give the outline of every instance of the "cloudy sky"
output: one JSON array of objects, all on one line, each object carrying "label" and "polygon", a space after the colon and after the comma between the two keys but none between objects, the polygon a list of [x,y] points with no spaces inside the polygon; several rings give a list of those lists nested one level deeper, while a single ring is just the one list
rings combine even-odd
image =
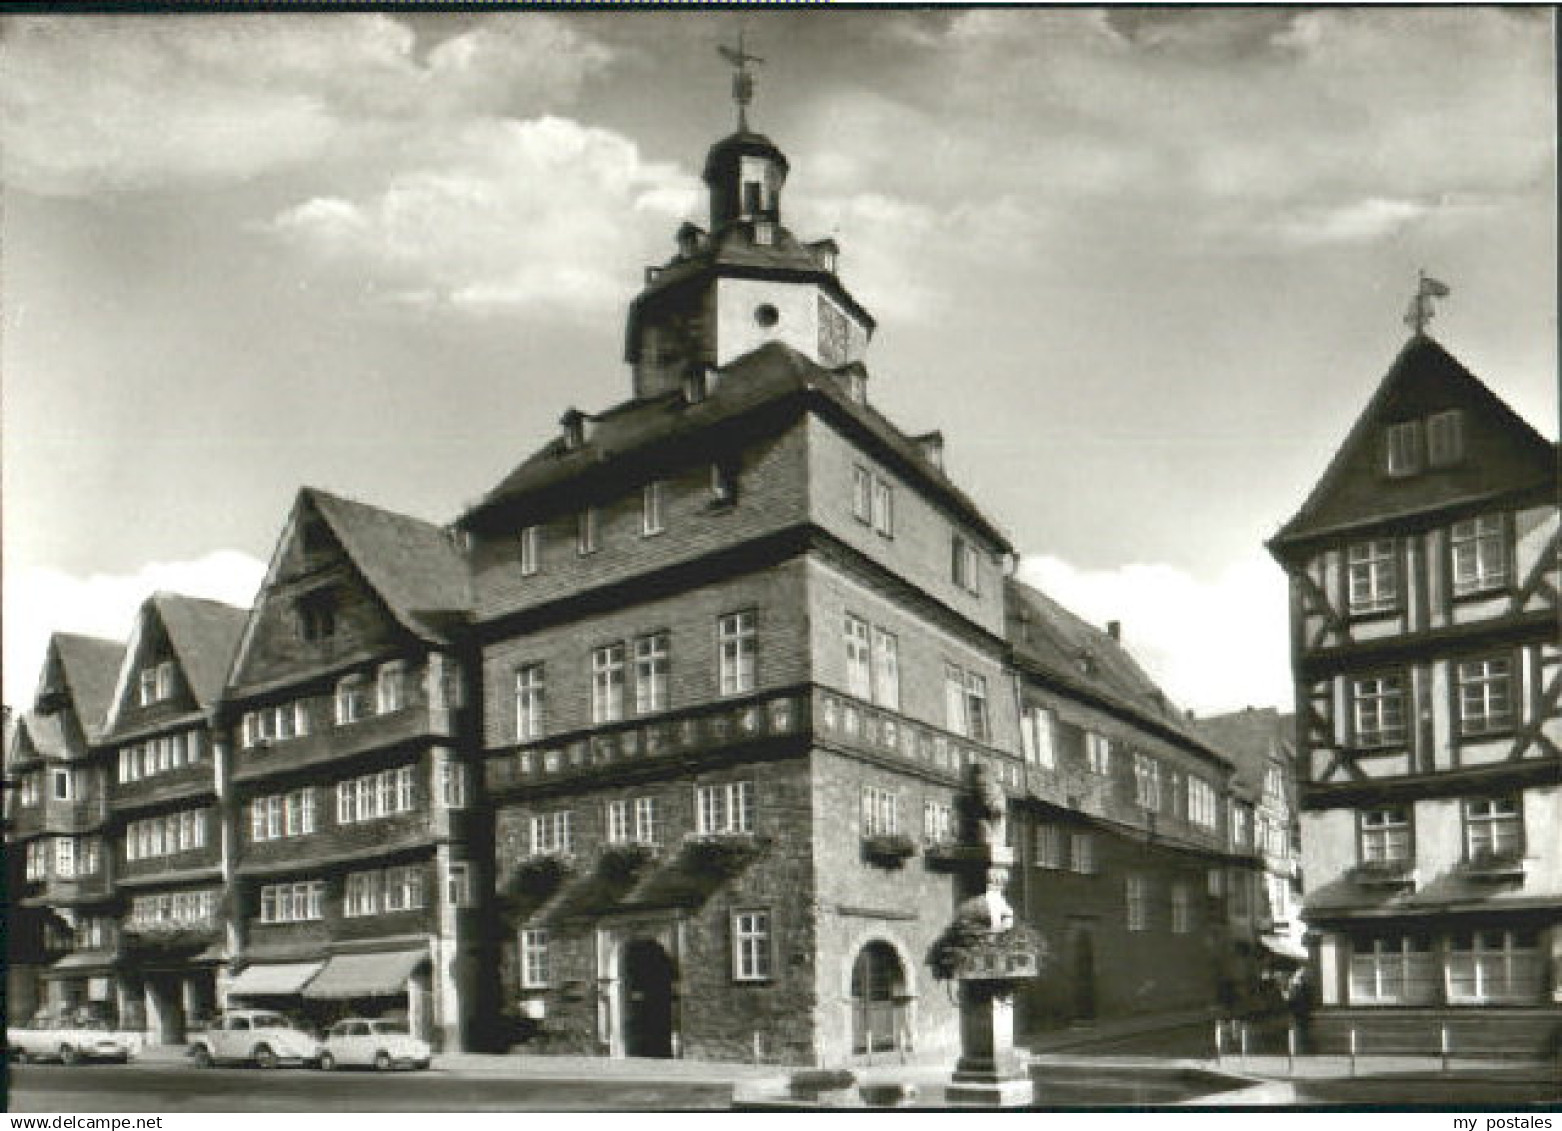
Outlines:
[{"label": "cloudy sky", "polygon": [[26,703],[50,628],[124,636],[138,600],[157,587],[249,602],[296,488],[308,483],[443,522],[550,434],[564,407],[600,408],[627,395],[621,319],[646,264],[665,260],[682,219],[704,220],[698,173],[708,144],[732,128],[727,76],[713,48],[743,26],[764,63],[752,120],[790,154],[785,219],[801,237],[836,236],[845,280],[881,324],[870,357],[877,402],[909,430],[944,429],[951,468],[1025,552],[1021,573],[1093,621],[1122,620],[1126,639],[1177,700],[1205,711],[1288,701],[1284,582],[1261,544],[1298,505],[1407,335],[1401,317],[1420,267],[1452,286],[1433,333],[1546,435],[1556,436],[1555,102],[1552,15],[1544,9],[1226,10],[876,11],[384,14],[6,19],[2,29],[3,258],[4,697]]}]

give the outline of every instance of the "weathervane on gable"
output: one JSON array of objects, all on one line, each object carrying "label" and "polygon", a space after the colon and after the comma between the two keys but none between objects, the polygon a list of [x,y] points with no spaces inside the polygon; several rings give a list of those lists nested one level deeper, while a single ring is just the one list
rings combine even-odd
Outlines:
[{"label": "weathervane on gable", "polygon": [[1450,294],[1450,288],[1440,281],[1427,275],[1423,268],[1418,274],[1418,288],[1412,299],[1404,320],[1417,336],[1425,335],[1427,326],[1434,316],[1432,299],[1445,297]]},{"label": "weathervane on gable", "polygon": [[718,43],[717,49],[721,56],[734,67],[732,91],[734,100],[738,107],[738,128],[740,132],[747,130],[746,107],[753,100],[754,87],[753,78],[748,69],[749,63],[764,63],[763,59],[755,55],[746,53],[743,33],[740,29],[736,49]]}]

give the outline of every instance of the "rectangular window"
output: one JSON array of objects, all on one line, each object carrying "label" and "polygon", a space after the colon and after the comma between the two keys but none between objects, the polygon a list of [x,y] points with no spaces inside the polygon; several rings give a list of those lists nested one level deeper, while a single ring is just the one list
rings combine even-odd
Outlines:
[{"label": "rectangular window", "polygon": [[610,844],[625,844],[630,842],[630,801],[626,799],[620,799],[607,802],[607,839]]},{"label": "rectangular window", "polygon": [[1538,947],[1539,937],[1535,930],[1486,930],[1455,932],[1450,938],[1447,983],[1450,1003],[1539,1004],[1545,1000],[1543,957]]},{"label": "rectangular window", "polygon": [[1105,775],[1111,772],[1111,744],[1105,736],[1093,731],[1086,731],[1085,736],[1086,743],[1087,765],[1090,772]]},{"label": "rectangular window", "polygon": [[1158,812],[1161,807],[1161,783],[1159,762],[1151,756],[1135,751],[1134,759],[1135,800],[1139,806]]},{"label": "rectangular window", "polygon": [[587,507],[577,513],[577,553],[584,556],[593,553],[598,549],[598,512],[596,507]]},{"label": "rectangular window", "polygon": [[898,637],[882,628],[874,628],[873,661],[873,699],[876,704],[891,710],[900,710],[900,676],[898,662]]},{"label": "rectangular window", "polygon": [[625,647],[621,642],[594,649],[592,656],[593,681],[592,686],[592,718],[594,723],[599,724],[621,721],[624,715],[625,671]]},{"label": "rectangular window", "polygon": [[573,827],[573,812],[566,810],[533,816],[530,821],[531,854],[536,855],[547,853],[572,854],[574,850]]},{"label": "rectangular window", "polygon": [[55,876],[62,878],[73,878],[76,873],[76,844],[73,839],[64,837],[55,838]]},{"label": "rectangular window", "polygon": [[156,698],[161,701],[173,698],[176,680],[176,664],[171,660],[166,660],[158,664],[155,672],[156,686]]},{"label": "rectangular window", "polygon": [[522,666],[516,673],[516,732],[518,741],[525,741],[542,737],[545,727],[545,672],[543,663]]},{"label": "rectangular window", "polygon": [[1128,931],[1141,932],[1148,930],[1149,924],[1149,881],[1145,876],[1131,875],[1126,878],[1126,923]]},{"label": "rectangular window", "polygon": [[449,906],[453,908],[465,908],[473,906],[473,893],[470,863],[462,861],[450,862],[447,880],[446,899]]},{"label": "rectangular window", "polygon": [[360,675],[352,675],[343,679],[338,683],[335,700],[336,719],[337,725],[346,725],[360,720],[368,714],[368,702],[364,677]]},{"label": "rectangular window", "polygon": [[882,478],[875,476],[873,486],[872,518],[874,527],[878,534],[887,538],[894,536],[894,497],[892,485]]},{"label": "rectangular window", "polygon": [[1215,789],[1204,779],[1190,775],[1187,786],[1188,802],[1188,820],[1210,830],[1214,830],[1218,824]]},{"label": "rectangular window", "polygon": [[1398,674],[1353,680],[1353,703],[1357,745],[1364,748],[1396,746],[1404,743],[1407,737],[1404,706],[1403,681]]},{"label": "rectangular window", "polygon": [[536,574],[540,567],[540,555],[541,527],[534,525],[522,529],[520,536],[520,571],[522,576],[531,576]]},{"label": "rectangular window", "polygon": [[424,907],[424,869],[418,865],[388,868],[385,873],[384,904],[386,912],[413,910]]},{"label": "rectangular window", "polygon": [[415,786],[414,767],[409,765],[398,768],[395,772],[396,790],[396,812],[406,813],[411,812],[415,809]]},{"label": "rectangular window", "polygon": [[751,692],[756,686],[757,613],[751,609],[722,616],[718,622],[718,682],[721,696],[730,696]]},{"label": "rectangular window", "polygon": [[1421,425],[1419,419],[1389,425],[1386,432],[1386,471],[1391,476],[1408,476],[1419,472],[1422,467]]},{"label": "rectangular window", "polygon": [[953,807],[949,802],[925,800],[923,809],[924,815],[924,842],[933,845],[947,844],[953,840],[954,832]]},{"label": "rectangular window", "polygon": [[139,671],[138,688],[138,705],[144,707],[149,706],[156,702],[157,677],[155,668],[146,668]]},{"label": "rectangular window", "polygon": [[71,801],[76,799],[76,781],[75,776],[70,770],[57,768],[50,770],[51,794],[52,799],[59,801]]},{"label": "rectangular window", "polygon": [[452,760],[448,755],[440,763],[440,795],[442,804],[445,808],[454,809],[464,808],[467,802],[468,784],[468,772],[465,764]]},{"label": "rectangular window", "polygon": [[1452,467],[1462,461],[1464,455],[1463,410],[1453,409],[1431,415],[1426,422],[1428,464],[1434,468]]},{"label": "rectangular window", "polygon": [[1034,866],[1061,871],[1066,865],[1066,856],[1065,833],[1061,826],[1046,823],[1036,826],[1034,837]]},{"label": "rectangular window", "polygon": [[945,675],[946,726],[948,730],[963,736],[968,734],[964,673],[958,666],[946,663]]},{"label": "rectangular window", "polygon": [[1096,869],[1093,835],[1087,833],[1075,833],[1070,835],[1070,870],[1075,873],[1088,875],[1095,873]]},{"label": "rectangular window", "polygon": [[872,689],[872,677],[870,647],[870,627],[865,621],[849,613],[845,617],[844,633],[848,681],[848,689],[852,695],[864,700],[871,699]]},{"label": "rectangular window", "polygon": [[550,978],[548,932],[542,929],[527,929],[520,932],[520,961],[521,987],[525,989],[541,989],[549,986]]},{"label": "rectangular window", "polygon": [[1021,724],[1023,753],[1027,762],[1049,770],[1055,769],[1056,763],[1053,728],[1053,712],[1048,709],[1027,705],[1022,710]]},{"label": "rectangular window", "polygon": [[1353,940],[1350,967],[1350,1004],[1430,1004],[1435,998],[1438,976],[1430,936],[1391,934]]},{"label": "rectangular window", "polygon": [[862,835],[870,837],[898,833],[897,795],[892,791],[864,785],[861,796],[861,813]]},{"label": "rectangular window", "polygon": [[664,711],[669,707],[670,637],[666,631],[636,638],[634,647],[635,713],[645,715]]},{"label": "rectangular window", "polygon": [[383,877],[380,871],[369,871],[348,874],[345,881],[343,913],[347,918],[378,914]]},{"label": "rectangular window", "polygon": [[979,556],[976,547],[956,532],[951,539],[951,576],[955,585],[974,595],[980,595]]},{"label": "rectangular window", "polygon": [[1512,663],[1507,657],[1457,663],[1460,735],[1473,736],[1508,731],[1514,726]]},{"label": "rectangular window", "polygon": [[991,742],[990,718],[988,711],[987,688],[985,677],[973,672],[967,672],[965,678],[966,712],[967,733],[970,738],[979,742]]},{"label": "rectangular window", "polygon": [[771,945],[770,914],[764,911],[736,911],[732,917],[734,978],[739,981],[763,981],[771,978]]},{"label": "rectangular window", "polygon": [[653,481],[642,487],[642,534],[648,536],[661,533],[665,530],[664,513],[664,484],[660,481]]},{"label": "rectangular window", "polygon": [[872,476],[864,466],[854,465],[852,469],[852,507],[854,517],[865,525],[872,524]]},{"label": "rectangular window", "polygon": [[636,842],[646,845],[655,845],[661,842],[661,822],[658,802],[656,798],[647,796],[634,799],[634,833]]},{"label": "rectangular window", "polygon": [[345,824],[354,823],[357,819],[356,792],[354,781],[342,781],[337,784],[337,824]]},{"label": "rectangular window", "polygon": [[[381,666],[377,674],[376,693],[377,697],[376,708],[378,714],[386,714],[400,710],[406,705],[405,696],[406,670],[404,665],[398,661]],[[285,708],[281,708],[282,719],[291,724],[291,713]]]},{"label": "rectangular window", "polygon": [[742,781],[696,787],[697,830],[700,834],[751,833],[755,830],[753,783]]},{"label": "rectangular window", "polygon": [[1524,847],[1524,831],[1522,813],[1518,799],[1514,797],[1467,799],[1464,803],[1464,810],[1467,858],[1472,861],[1496,858],[1513,858],[1522,854]]},{"label": "rectangular window", "polygon": [[1174,934],[1188,934],[1192,929],[1192,906],[1189,889],[1185,882],[1178,881],[1173,884],[1171,891],[1171,908],[1172,930]]},{"label": "rectangular window", "polygon": [[1454,596],[1467,596],[1502,588],[1508,583],[1509,566],[1504,518],[1500,515],[1489,515],[1453,524],[1450,536]]},{"label": "rectangular window", "polygon": [[1398,572],[1395,540],[1383,539],[1351,544],[1347,550],[1348,603],[1350,613],[1357,615],[1397,610],[1399,602]]}]

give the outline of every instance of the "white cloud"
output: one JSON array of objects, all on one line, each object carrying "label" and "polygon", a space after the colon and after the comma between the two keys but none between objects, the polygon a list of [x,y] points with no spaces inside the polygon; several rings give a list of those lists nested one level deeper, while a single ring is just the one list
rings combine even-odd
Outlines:
[{"label": "white cloud", "polygon": [[26,18],[8,20],[0,47],[0,126],[7,181],[39,193],[65,195],[240,180],[271,171],[369,153],[393,153],[430,124],[491,113],[538,113],[572,103],[582,83],[606,64],[611,54],[568,23],[543,14],[485,23],[440,43],[420,59],[414,31],[388,14],[333,14],[326,16],[283,14],[214,17]]},{"label": "white cloud", "polygon": [[1131,564],[1104,570],[1085,570],[1053,556],[1027,556],[1019,567],[1019,576],[1086,620],[1101,627],[1111,620],[1121,621],[1124,645],[1175,702],[1203,714],[1252,706],[1276,706],[1285,712],[1292,703],[1286,580],[1277,566],[1256,554],[1233,564],[1212,582],[1165,564]]},{"label": "white cloud", "polygon": [[646,258],[665,258],[671,223],[692,208],[698,196],[696,181],[671,165],[645,162],[636,145],[615,133],[551,115],[528,121],[489,119],[473,123],[439,142],[424,162],[397,174],[387,185],[352,199],[325,197],[305,201],[274,218],[273,232],[358,274],[366,272],[402,301],[422,301],[475,311],[520,306],[605,316],[620,306]]},{"label": "white cloud", "polygon": [[219,550],[195,560],[149,563],[131,574],[96,574],[83,578],[49,567],[26,567],[7,574],[4,592],[4,702],[20,710],[30,706],[49,637],[53,632],[70,632],[121,640],[128,638],[137,608],[154,592],[164,591],[219,600],[243,607],[250,606],[264,576],[266,565],[249,555],[233,550]]}]

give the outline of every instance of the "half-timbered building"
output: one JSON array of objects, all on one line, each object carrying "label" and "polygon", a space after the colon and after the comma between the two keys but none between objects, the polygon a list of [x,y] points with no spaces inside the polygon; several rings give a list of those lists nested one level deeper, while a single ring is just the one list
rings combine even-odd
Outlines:
[{"label": "half-timbered building", "polygon": [[322,1026],[345,1012],[404,1018],[416,1034],[453,1049],[464,1042],[476,961],[474,894],[484,872],[472,848],[471,794],[466,762],[464,678],[456,635],[469,606],[469,585],[462,557],[444,528],[306,487],[297,498],[238,646],[223,698],[222,715],[230,749],[231,916],[236,928],[234,964],[218,989],[227,1004],[271,1005]]},{"label": "half-timbered building", "polygon": [[1337,1046],[1351,1027],[1365,1040],[1428,1045],[1449,1024],[1453,1040],[1535,1052],[1560,1019],[1562,947],[1562,653],[1558,638],[1558,486],[1556,449],[1430,336],[1418,329],[1400,353],[1303,506],[1269,544],[1290,577],[1307,917],[1322,1005],[1320,1037]]},{"label": "half-timbered building", "polygon": [[113,827],[108,860],[116,896],[115,917],[101,929],[114,955],[117,1011],[120,1024],[145,1031],[150,1044],[175,1044],[217,1012],[216,979],[230,952],[224,894],[228,875],[226,824],[223,818],[224,769],[212,727],[218,700],[247,611],[220,602],[158,593],[143,603],[135,621],[103,727],[101,744]]}]

